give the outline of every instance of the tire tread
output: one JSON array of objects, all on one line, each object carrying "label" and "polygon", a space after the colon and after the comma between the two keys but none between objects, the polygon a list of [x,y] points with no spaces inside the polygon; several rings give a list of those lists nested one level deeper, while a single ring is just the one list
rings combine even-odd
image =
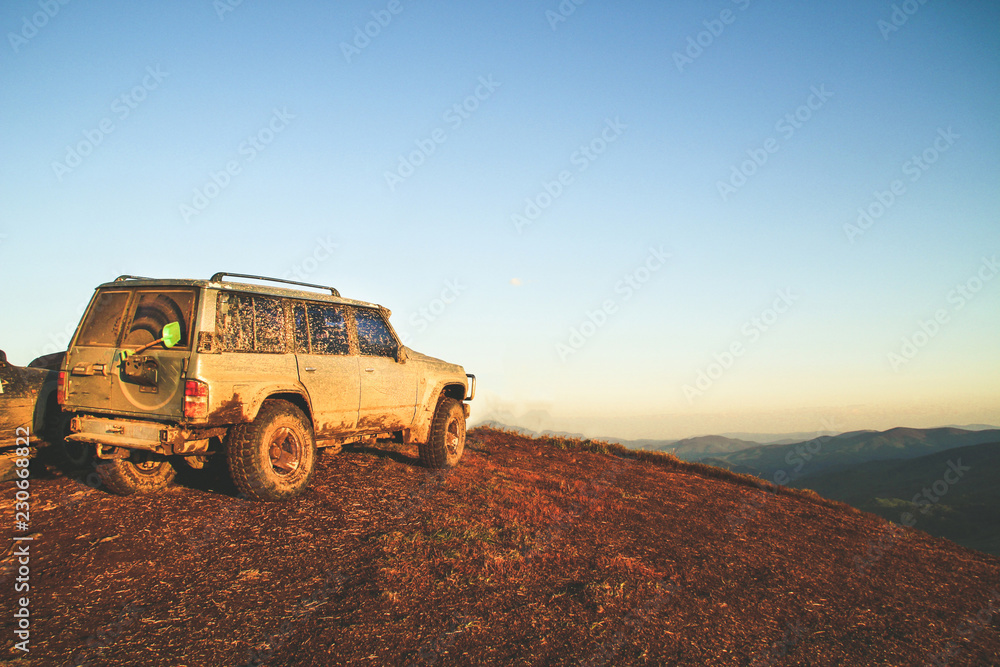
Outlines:
[{"label": "tire tread", "polygon": [[[253,422],[234,425],[230,430],[227,445],[227,458],[232,479],[239,490],[246,496],[252,499],[262,501],[275,501],[284,500],[300,494],[309,485],[315,466],[316,451],[312,430],[300,409],[287,401],[279,400],[265,401]],[[263,477],[257,463],[257,445],[272,420],[282,416],[289,416],[299,420],[310,441],[304,444],[312,448],[312,462],[304,483],[293,488],[284,488],[280,485],[270,484]]]},{"label": "tire tread", "polygon": [[127,496],[135,494],[145,494],[157,492],[168,486],[174,479],[176,475],[176,470],[170,462],[165,460],[160,463],[160,472],[156,475],[145,475],[137,471],[133,463],[124,459],[101,460],[97,459],[95,465],[96,470],[102,482],[107,489],[118,495]]},{"label": "tire tread", "polygon": [[420,443],[418,447],[421,463],[426,467],[439,469],[449,467],[446,447],[444,443],[448,422],[453,410],[457,409],[464,419],[460,402],[455,399],[442,395],[439,399],[433,418],[429,436],[426,442]]}]

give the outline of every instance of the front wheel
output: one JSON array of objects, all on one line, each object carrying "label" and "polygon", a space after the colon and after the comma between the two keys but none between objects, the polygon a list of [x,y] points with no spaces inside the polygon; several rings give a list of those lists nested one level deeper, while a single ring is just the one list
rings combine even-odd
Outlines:
[{"label": "front wheel", "polygon": [[96,460],[96,470],[104,486],[113,493],[124,496],[136,494],[154,493],[168,486],[175,478],[176,472],[171,463],[162,457],[142,451],[137,450],[132,452],[128,459]]},{"label": "front wheel", "polygon": [[425,467],[436,468],[448,468],[455,467],[458,463],[464,450],[466,434],[466,426],[464,410],[462,404],[454,398],[442,397],[439,401],[434,415],[428,441],[419,445],[420,460]]},{"label": "front wheel", "polygon": [[300,494],[308,487],[315,466],[316,450],[312,428],[300,409],[288,402],[277,400],[266,402],[253,422],[232,427],[227,441],[227,457],[232,478],[238,489],[252,499],[265,501],[276,501],[288,499]]}]

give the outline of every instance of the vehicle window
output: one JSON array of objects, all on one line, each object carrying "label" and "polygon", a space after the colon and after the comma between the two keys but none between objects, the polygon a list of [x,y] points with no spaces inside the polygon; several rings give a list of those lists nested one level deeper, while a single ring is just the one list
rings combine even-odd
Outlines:
[{"label": "vehicle window", "polygon": [[292,307],[293,313],[294,351],[298,353],[309,353],[308,322],[304,303],[293,303]]},{"label": "vehicle window", "polygon": [[220,293],[218,311],[222,319],[221,326],[224,333],[224,350],[234,352],[261,352],[280,353],[285,351],[285,326],[283,306],[280,299],[256,295],[229,293]]},{"label": "vehicle window", "polygon": [[254,318],[255,351],[281,353],[285,351],[285,322],[283,305],[281,299],[258,296],[254,296]]},{"label": "vehicle window", "polygon": [[243,352],[253,352],[253,303],[252,296],[220,292],[218,310],[223,319],[224,345],[224,351]]},{"label": "vehicle window", "polygon": [[359,350],[362,355],[396,357],[397,345],[389,327],[379,311],[367,308],[358,308],[354,310],[358,337]]},{"label": "vehicle window", "polygon": [[350,353],[347,327],[342,307],[329,304],[309,303],[307,307],[310,333],[311,337],[311,351],[315,354],[325,354],[346,355]]},{"label": "vehicle window", "polygon": [[122,347],[136,347],[145,345],[159,339],[166,324],[176,321],[180,324],[181,339],[174,349],[183,349],[189,346],[189,327],[194,299],[194,293],[188,290],[168,291],[161,290],[151,291],[137,290],[127,331],[122,343]]},{"label": "vehicle window", "polygon": [[96,297],[80,330],[76,345],[87,346],[115,346],[121,329],[130,292],[126,291],[102,291]]}]

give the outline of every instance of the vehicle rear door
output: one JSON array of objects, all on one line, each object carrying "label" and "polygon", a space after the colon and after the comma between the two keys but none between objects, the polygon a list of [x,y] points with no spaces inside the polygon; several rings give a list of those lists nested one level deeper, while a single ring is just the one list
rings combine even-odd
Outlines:
[{"label": "vehicle rear door", "polygon": [[313,408],[317,439],[353,431],[357,425],[360,396],[358,356],[351,351],[345,307],[337,304],[307,301],[291,301],[295,351],[299,378],[309,393]]},{"label": "vehicle rear door", "polygon": [[112,373],[111,401],[112,409],[179,419],[183,415],[184,364],[190,354],[191,328],[195,302],[195,291],[189,288],[134,289],[119,348],[130,353],[160,339],[165,325],[175,321],[180,324],[181,340],[169,349],[158,343],[117,363],[116,372]]},{"label": "vehicle rear door", "polygon": [[[99,412],[180,418],[183,406],[183,368],[190,351],[191,331],[196,292],[189,288],[110,289],[98,291],[93,299],[68,355],[67,407],[71,410],[89,409]],[[159,339],[166,324],[177,321],[180,326],[181,340],[169,350],[158,343],[123,362],[118,353],[123,350],[133,352]]]}]

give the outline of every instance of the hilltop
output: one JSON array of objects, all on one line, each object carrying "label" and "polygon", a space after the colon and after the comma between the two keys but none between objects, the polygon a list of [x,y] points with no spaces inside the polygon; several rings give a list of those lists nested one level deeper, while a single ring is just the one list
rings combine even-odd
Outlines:
[{"label": "hilltop", "polygon": [[[747,665],[922,664],[937,658],[955,664],[992,664],[1000,650],[995,613],[1000,605],[1000,560],[795,489],[761,487],[759,481],[720,469],[606,443],[564,438],[536,438],[484,427],[471,431],[464,461],[454,471],[429,471],[416,466],[416,447],[382,443],[323,458],[309,492],[286,504],[242,502],[221,475],[189,470],[164,494],[123,498],[113,497],[39,461],[32,482],[32,645],[28,658],[13,664],[189,665],[543,665]],[[12,561],[6,558],[2,586],[11,589]],[[11,616],[6,614],[3,636],[13,636]]]}]

